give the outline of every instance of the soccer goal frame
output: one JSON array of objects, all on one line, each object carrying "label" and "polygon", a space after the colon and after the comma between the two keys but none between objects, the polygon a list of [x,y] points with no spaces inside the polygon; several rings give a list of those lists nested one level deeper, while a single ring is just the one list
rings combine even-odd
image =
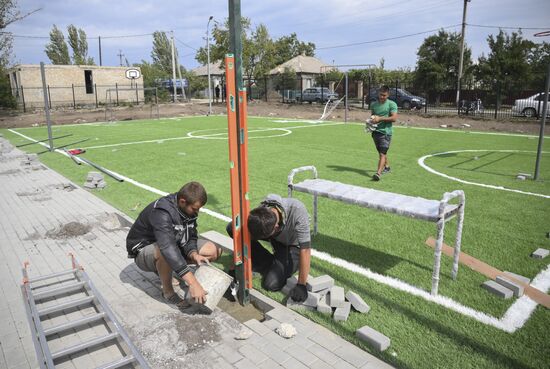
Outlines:
[{"label": "soccer goal frame", "polygon": [[[347,123],[348,121],[349,99],[348,100],[349,94],[348,73],[350,68],[358,69],[359,68],[364,68],[368,70],[371,75],[371,69],[377,66],[374,64],[341,64],[337,65],[329,65],[321,66],[320,71],[321,74],[325,74],[330,71],[340,71],[339,68],[348,68],[343,71],[344,75],[343,77],[345,85],[344,90],[344,95],[341,99],[334,101],[329,99],[326,104],[322,115],[319,121],[325,120],[336,108],[343,100],[344,102],[344,108],[345,112],[344,117],[344,122]],[[338,87],[342,80],[340,80],[335,88],[336,89]]]}]

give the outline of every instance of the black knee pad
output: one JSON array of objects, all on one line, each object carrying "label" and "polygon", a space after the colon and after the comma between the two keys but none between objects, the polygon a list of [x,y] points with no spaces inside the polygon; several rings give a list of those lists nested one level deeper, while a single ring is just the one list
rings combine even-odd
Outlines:
[{"label": "black knee pad", "polygon": [[284,274],[284,268],[282,264],[276,260],[275,260],[270,267],[263,277],[262,282],[262,287],[269,291],[278,291],[282,289],[286,283],[286,278]]},{"label": "black knee pad", "polygon": [[232,238],[233,238],[233,233],[232,222],[229,222],[226,227],[226,231],[228,235]]}]

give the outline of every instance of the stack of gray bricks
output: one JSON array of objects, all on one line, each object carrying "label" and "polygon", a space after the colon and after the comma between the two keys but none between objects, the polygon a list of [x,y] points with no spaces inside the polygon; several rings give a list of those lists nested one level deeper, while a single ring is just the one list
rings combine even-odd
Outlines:
[{"label": "stack of gray bricks", "polygon": [[[359,295],[351,291],[346,294],[344,288],[334,284],[334,279],[328,275],[324,275],[313,278],[309,276],[306,285],[308,292],[308,296],[305,302],[298,303],[289,298],[287,301],[287,307],[296,310],[316,310],[323,314],[328,314],[332,315],[335,321],[347,321],[352,307],[357,311],[361,313],[366,313],[371,309]],[[297,283],[297,278],[293,276],[288,279],[286,284],[281,291],[287,296]]]},{"label": "stack of gray bricks", "polygon": [[102,174],[98,172],[94,172],[92,171],[88,173],[86,181],[84,184],[84,187],[92,189],[97,189],[95,188],[101,189],[105,188],[107,184],[106,183]]},{"label": "stack of gray bricks", "polygon": [[499,297],[506,299],[513,297],[511,296],[520,297],[524,294],[525,286],[529,286],[530,282],[528,278],[509,272],[505,271],[503,274],[499,275],[495,278],[495,281],[491,280],[487,281],[482,284],[482,287]]}]

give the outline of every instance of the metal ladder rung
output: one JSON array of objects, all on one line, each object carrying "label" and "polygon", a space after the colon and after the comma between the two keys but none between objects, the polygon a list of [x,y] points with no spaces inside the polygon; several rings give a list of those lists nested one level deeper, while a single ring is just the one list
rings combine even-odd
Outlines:
[{"label": "metal ladder rung", "polygon": [[44,335],[47,336],[54,334],[77,327],[103,319],[107,315],[103,312],[96,314],[76,320],[54,326],[50,328],[44,330]]},{"label": "metal ladder rung", "polygon": [[119,332],[114,332],[107,335],[99,337],[94,338],[90,340],[82,342],[73,346],[60,350],[56,352],[52,353],[52,359],[55,360],[75,353],[86,349],[103,343],[114,339],[119,336]]},{"label": "metal ladder rung", "polygon": [[62,304],[53,306],[51,307],[38,310],[38,315],[41,316],[57,312],[82,305],[92,302],[94,300],[95,296],[91,295],[91,296],[84,297],[79,299],[75,299]]},{"label": "metal ladder rung", "polygon": [[136,359],[131,355],[122,358],[116,361],[111,362],[96,368],[97,369],[115,369],[136,361]]},{"label": "metal ladder rung", "polygon": [[56,287],[37,293],[33,295],[35,301],[50,297],[53,297],[57,295],[78,290],[82,289],[87,282],[76,282],[58,287]]},{"label": "metal ladder rung", "polygon": [[71,269],[73,270],[68,270],[61,272],[43,276],[38,277],[31,279],[28,280],[28,283],[33,283],[49,279],[66,275],[72,274],[78,271],[76,270],[78,269]]}]

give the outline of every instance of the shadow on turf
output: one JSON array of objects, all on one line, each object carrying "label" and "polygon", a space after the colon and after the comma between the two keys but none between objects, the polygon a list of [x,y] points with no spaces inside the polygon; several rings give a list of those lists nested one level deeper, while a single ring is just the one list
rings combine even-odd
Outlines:
[{"label": "shadow on turf", "polygon": [[[434,320],[422,313],[428,313],[428,310],[422,310],[420,313],[395,302],[387,298],[382,293],[376,293],[366,288],[364,284],[361,284],[350,279],[344,280],[340,279],[338,282],[344,283],[361,296],[368,302],[376,299],[376,304],[386,306],[388,310],[395,314],[401,314],[444,336],[451,338],[463,351],[466,347],[470,350],[486,357],[489,361],[500,364],[502,368],[527,369],[532,369],[532,367],[519,361],[514,358],[497,351],[487,345],[483,344],[481,340],[477,341],[461,332],[457,331]],[[390,354],[391,350],[381,353],[371,349],[369,350],[390,364],[402,369],[414,368]],[[349,336],[355,336],[355,330],[359,327],[347,327],[344,325],[339,325]],[[323,274],[330,274],[332,270],[321,265],[315,267]],[[422,347],[422,342],[417,342],[418,347]],[[419,299],[416,297],[410,296],[411,299]],[[427,351],[426,359],[430,353]],[[427,364],[426,367],[434,367]]]},{"label": "shadow on turf", "polygon": [[418,268],[432,272],[431,266],[425,266],[410,260],[376,250],[360,244],[353,243],[327,235],[319,233],[313,238],[313,247],[318,250],[326,252],[333,256],[346,260],[352,261],[356,264],[366,267],[375,272],[383,274],[388,270],[400,263],[405,262],[413,265]]},{"label": "shadow on turf", "polygon": [[337,172],[350,172],[365,176],[370,178],[373,175],[370,173],[375,173],[377,169],[362,169],[345,166],[337,165],[327,165],[327,168],[331,169]]}]

